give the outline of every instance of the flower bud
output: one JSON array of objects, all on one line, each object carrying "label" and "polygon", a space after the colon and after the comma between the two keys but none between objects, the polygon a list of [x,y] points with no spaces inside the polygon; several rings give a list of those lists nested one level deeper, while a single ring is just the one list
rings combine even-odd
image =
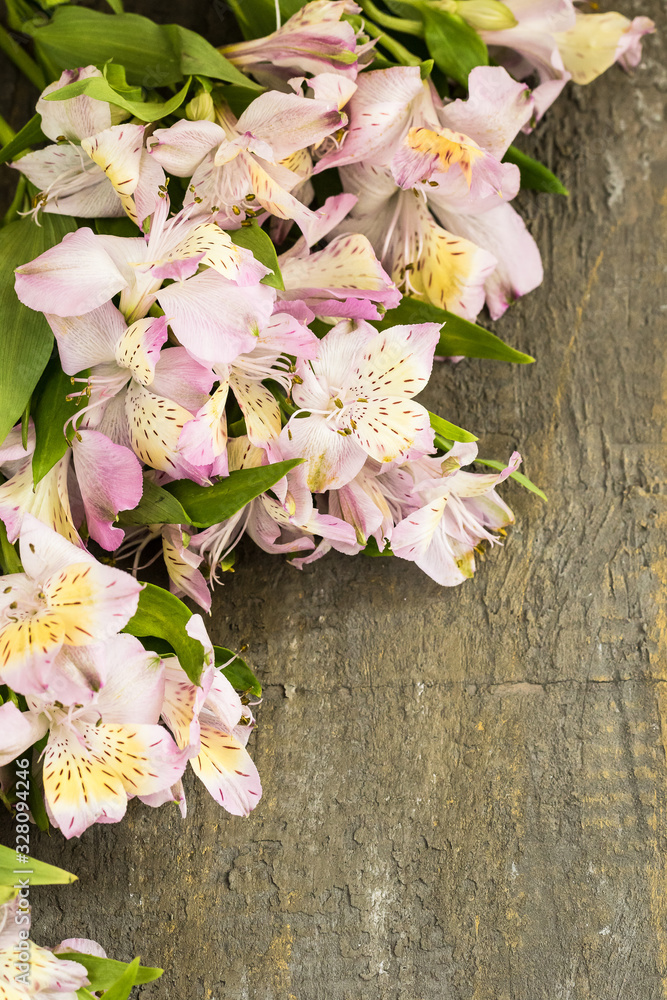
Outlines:
[{"label": "flower bud", "polygon": [[500,0],[456,0],[456,13],[460,15],[470,27],[477,31],[498,31],[514,27],[518,23],[511,10]]},{"label": "flower bud", "polygon": [[185,111],[188,119],[197,121],[201,120],[216,121],[214,102],[210,94],[202,89],[187,105]]}]

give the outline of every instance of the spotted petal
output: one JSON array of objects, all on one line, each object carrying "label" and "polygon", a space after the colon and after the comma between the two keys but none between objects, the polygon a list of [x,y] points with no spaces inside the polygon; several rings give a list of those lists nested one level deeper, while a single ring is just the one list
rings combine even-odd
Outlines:
[{"label": "spotted petal", "polygon": [[95,822],[117,822],[125,815],[128,797],[135,795],[149,795],[175,783],[182,775],[188,756],[180,751],[165,729],[156,725],[131,724],[127,725],[109,724],[93,725],[79,722],[80,739],[65,725],[54,726],[44,754],[44,790],[49,812],[54,823],[67,839],[80,835]]},{"label": "spotted petal", "polygon": [[258,803],[262,792],[260,779],[256,766],[239,740],[233,735],[225,730],[213,714],[204,709],[200,716],[200,728],[201,750],[198,756],[191,760],[192,768],[215,800],[233,815],[248,816]]}]

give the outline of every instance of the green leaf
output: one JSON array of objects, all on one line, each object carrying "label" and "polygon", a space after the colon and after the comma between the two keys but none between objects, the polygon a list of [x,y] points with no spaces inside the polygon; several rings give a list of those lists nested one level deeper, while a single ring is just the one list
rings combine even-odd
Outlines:
[{"label": "green leaf", "polygon": [[534,362],[534,358],[510,347],[489,331],[452,313],[442,310],[437,307],[405,295],[397,308],[387,311],[382,320],[374,324],[380,330],[396,325],[430,322],[437,322],[443,324],[439,343],[435,353],[440,356],[449,357],[460,356],[482,358],[525,364]]},{"label": "green leaf", "polygon": [[32,464],[34,486],[36,486],[41,480],[66,453],[68,445],[63,429],[66,420],[81,408],[81,398],[67,401],[68,395],[76,391],[69,376],[62,371],[57,353],[49,362],[35,391],[35,399],[33,403],[33,417],[35,425],[36,441]]},{"label": "green leaf", "polygon": [[139,238],[143,236],[142,232],[134,222],[126,216],[118,218],[103,218],[94,220],[95,230],[99,235],[109,235],[118,236],[126,238]]},{"label": "green leaf", "polygon": [[139,956],[134,961],[127,966],[125,970],[113,984],[104,992],[103,996],[108,1000],[127,1000],[132,990],[135,983],[135,978],[140,962]]},{"label": "green leaf", "polygon": [[[548,500],[546,494],[526,477],[523,473],[517,472],[512,472],[509,477],[520,483],[524,488],[538,496],[547,503]],[[505,463],[495,460],[483,459],[476,457],[474,462],[501,471],[506,467]]]},{"label": "green leaf", "polygon": [[138,637],[147,636],[156,636],[167,641],[175,651],[184,670],[191,681],[198,685],[203,667],[204,651],[202,644],[188,635],[184,629],[193,614],[185,604],[172,594],[160,587],[148,583],[140,593],[138,610],[122,631]]},{"label": "green leaf", "polygon": [[34,762],[38,761],[48,741],[48,732],[38,742],[34,744],[31,765],[30,785],[28,802],[33,819],[38,828],[43,832],[47,832],[51,828],[45,804],[43,770],[42,768],[33,766]]},{"label": "green leaf", "polygon": [[431,426],[436,433],[449,440],[461,442],[473,442],[479,439],[470,432],[461,428],[454,424],[429,411],[430,421]]},{"label": "green leaf", "polygon": [[[27,855],[19,855],[27,859],[25,865],[16,859],[20,857],[15,850],[4,846],[0,846],[0,887],[12,889],[19,878],[30,879],[30,885],[70,884],[77,880],[77,876],[60,868],[47,864]],[[6,898],[12,898],[14,891]],[[0,901],[4,901],[0,896]]]},{"label": "green leaf", "polygon": [[189,520],[187,513],[177,499],[170,493],[147,478],[144,478],[143,491],[139,504],[133,509],[120,512],[119,517],[124,524],[135,524],[139,525],[156,524],[187,524]]},{"label": "green leaf", "polygon": [[35,114],[28,122],[0,151],[0,165],[15,159],[17,155],[39,142],[44,141],[46,137],[42,131],[41,126],[41,115]]},{"label": "green leaf", "polygon": [[174,84],[189,76],[202,75],[248,87],[257,87],[201,36],[178,25],[160,25],[137,14],[110,14],[73,6],[66,6],[56,10],[51,21],[45,25],[26,24],[25,30],[32,35],[38,55],[45,57],[61,69],[71,69],[91,64],[101,67],[111,60],[125,66],[128,82],[150,88]]},{"label": "green leaf", "polygon": [[6,529],[4,523],[0,522],[0,561],[4,575],[21,572],[22,568],[21,562],[16,547],[9,542]]},{"label": "green leaf", "polygon": [[248,692],[256,697],[261,697],[262,693],[261,685],[245,661],[226,648],[214,645],[215,661],[216,666],[220,666],[228,661],[233,660],[228,666],[222,667],[222,672],[236,690],[244,693]]},{"label": "green leaf", "polygon": [[394,555],[391,549],[390,543],[387,541],[383,550],[381,551],[375,538],[371,537],[362,551],[364,555],[375,558],[382,557],[390,557]]},{"label": "green leaf", "polygon": [[165,102],[157,101],[137,101],[129,100],[111,87],[107,79],[103,77],[92,77],[69,84],[46,96],[47,101],[58,101],[67,100],[84,94],[93,99],[106,102],[119,107],[143,122],[153,122],[161,119],[174,112],[184,103],[191,80],[189,76],[182,88],[169,100]]},{"label": "green leaf", "polygon": [[253,221],[252,226],[243,226],[237,230],[230,231],[228,234],[235,244],[251,251],[256,259],[272,271],[262,279],[262,283],[283,290],[284,286],[275,248],[268,234]]},{"label": "green leaf", "polygon": [[108,990],[118,982],[119,978],[132,968],[134,978],[131,985],[141,985],[158,979],[163,973],[163,969],[141,966],[137,957],[132,964],[77,952],[58,953],[57,958],[64,961],[75,961],[86,968],[92,991]]},{"label": "green leaf", "polygon": [[483,40],[458,14],[433,9],[425,4],[420,4],[418,9],[424,20],[424,37],[431,56],[440,70],[466,88],[470,71],[477,66],[489,64],[488,50]]},{"label": "green leaf", "polygon": [[244,507],[253,499],[271,488],[292,469],[301,463],[303,459],[294,459],[261,467],[245,469],[233,472],[227,477],[208,487],[200,486],[189,480],[180,480],[167,485],[166,489],[176,497],[186,510],[193,525],[203,528],[225,521]]},{"label": "green leaf", "polygon": [[502,160],[519,166],[521,178],[521,188],[569,196],[569,191],[553,173],[543,164],[529,156],[511,144]]},{"label": "green leaf", "polygon": [[43,315],[28,308],[19,301],[14,290],[14,270],[17,266],[29,262],[57,243],[68,233],[76,229],[76,222],[68,217],[43,213],[38,227],[29,217],[14,222],[0,230],[0,315],[2,319],[2,364],[0,368],[0,442],[4,440],[11,428],[20,417],[50,358],[53,342],[53,335]]}]

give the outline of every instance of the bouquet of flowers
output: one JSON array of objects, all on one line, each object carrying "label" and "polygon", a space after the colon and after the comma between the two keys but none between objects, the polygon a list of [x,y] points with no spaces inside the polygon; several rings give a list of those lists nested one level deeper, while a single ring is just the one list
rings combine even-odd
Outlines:
[{"label": "bouquet of flowers", "polygon": [[[0,561],[0,762],[4,802],[17,806],[16,760],[32,774],[31,817],[71,838],[97,822],[118,822],[135,796],[151,807],[174,801],[186,815],[182,778],[188,763],[223,809],[247,816],[262,795],[259,775],[246,748],[262,688],[238,653],[211,644],[203,619],[181,597],[210,612],[212,588],[232,566],[242,535],[301,569],[331,551],[408,559],[445,587],[473,577],[477,552],[500,541],[515,518],[496,488],[509,476],[544,497],[519,469],[520,454],[483,458],[444,400],[440,416],[417,401],[438,361],[476,357],[521,364],[533,361],[475,322],[484,306],[494,320],[543,280],[539,248],[511,203],[521,188],[567,194],[553,173],[512,144],[536,126],[569,79],[585,85],[617,61],[627,70],[637,65],[650,20],[589,12],[569,0],[279,0],[232,0],[238,30],[218,49],[195,32],[128,13],[114,0],[108,13],[48,0],[11,0],[0,43],[39,90],[34,117],[15,135],[3,122],[1,160],[18,175],[16,193],[0,231],[4,358],[0,404]],[[170,589],[142,580],[142,571],[161,555]]]}]

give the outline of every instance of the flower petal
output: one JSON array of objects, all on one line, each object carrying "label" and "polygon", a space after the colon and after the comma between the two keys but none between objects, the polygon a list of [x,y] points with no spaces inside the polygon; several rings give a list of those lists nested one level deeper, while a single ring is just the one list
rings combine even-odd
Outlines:
[{"label": "flower petal", "polygon": [[65,70],[57,81],[46,87],[37,101],[36,110],[41,117],[41,128],[45,136],[55,141],[62,137],[77,141],[107,129],[113,124],[110,104],[82,95],[61,101],[49,101],[44,98],[70,84],[82,80],[103,76],[100,70],[91,65],[84,68]]},{"label": "flower petal", "polygon": [[250,133],[270,144],[275,162],[281,160],[294,152],[315,144],[345,124],[347,116],[341,115],[336,102],[327,102],[273,90],[260,95],[247,107],[238,120],[237,129],[239,134]]},{"label": "flower petal", "polygon": [[312,493],[319,493],[329,489],[337,489],[349,482],[360,471],[366,460],[366,453],[354,437],[340,432],[321,416],[314,414],[307,417],[293,417],[280,435],[280,446],[285,458],[300,457],[307,460],[306,484]]},{"label": "flower petal", "polygon": [[543,270],[539,250],[521,218],[509,204],[504,203],[479,215],[457,213],[434,204],[434,212],[446,229],[468,239],[493,254],[499,262],[496,269],[486,280],[486,300],[492,319],[498,319],[513,302],[539,285],[543,278]]},{"label": "flower petal", "polygon": [[128,796],[152,794],[176,782],[182,775],[188,756],[179,750],[169,734],[161,726],[140,724],[120,725],[103,723],[97,726],[80,723],[83,744],[63,725],[53,727],[44,755],[44,792],[53,820],[66,838],[78,836],[94,822],[117,822],[125,815]]},{"label": "flower petal", "polygon": [[62,316],[54,314],[46,313],[46,318],[56,338],[62,367],[66,374],[75,375],[87,368],[114,361],[117,346],[126,328],[124,317],[110,300],[99,307],[81,315]]},{"label": "flower petal", "polygon": [[207,477],[206,471],[190,464],[180,452],[179,439],[184,426],[192,419],[192,414],[177,403],[156,395],[134,381],[126,392],[125,403],[132,448],[137,456],[150,467],[167,473],[174,478],[192,478],[195,482],[204,483]]},{"label": "flower petal", "polygon": [[246,816],[257,806],[262,793],[260,778],[254,763],[238,739],[223,728],[214,715],[204,710],[200,716],[201,748],[200,754],[191,760],[192,768],[215,800],[233,815]]},{"label": "flower petal", "polygon": [[253,350],[260,328],[269,322],[275,300],[275,290],[265,285],[256,285],[251,295],[211,268],[183,282],[173,284],[160,290],[157,297],[175,334],[193,357],[202,362],[231,362],[240,354]]},{"label": "flower petal", "polygon": [[168,173],[181,177],[191,177],[196,169],[210,151],[217,148],[226,138],[224,130],[214,122],[181,120],[167,129],[156,129],[148,141],[149,151]]},{"label": "flower petal", "polygon": [[104,304],[125,287],[127,282],[106,251],[102,242],[90,229],[84,227],[66,235],[58,245],[46,251],[34,260],[16,269],[16,292],[22,303],[37,311],[64,316],[78,316]]},{"label": "flower petal", "polygon": [[21,712],[13,702],[9,701],[0,706],[0,767],[8,764],[43,737],[48,730],[49,724],[47,716],[33,712]]},{"label": "flower petal", "polygon": [[86,515],[86,523],[91,537],[106,550],[113,551],[122,543],[125,533],[122,528],[112,527],[120,511],[133,509],[140,501],[143,490],[142,468],[135,455],[126,447],[115,444],[103,434],[95,430],[81,429],[74,438],[72,444],[74,465]]},{"label": "flower petal", "polygon": [[519,131],[530,119],[533,113],[533,100],[526,84],[517,83],[503,67],[479,66],[470,71],[468,83],[469,95],[467,100],[457,100],[446,105],[440,114],[442,124],[453,131],[463,133],[500,160]]}]

